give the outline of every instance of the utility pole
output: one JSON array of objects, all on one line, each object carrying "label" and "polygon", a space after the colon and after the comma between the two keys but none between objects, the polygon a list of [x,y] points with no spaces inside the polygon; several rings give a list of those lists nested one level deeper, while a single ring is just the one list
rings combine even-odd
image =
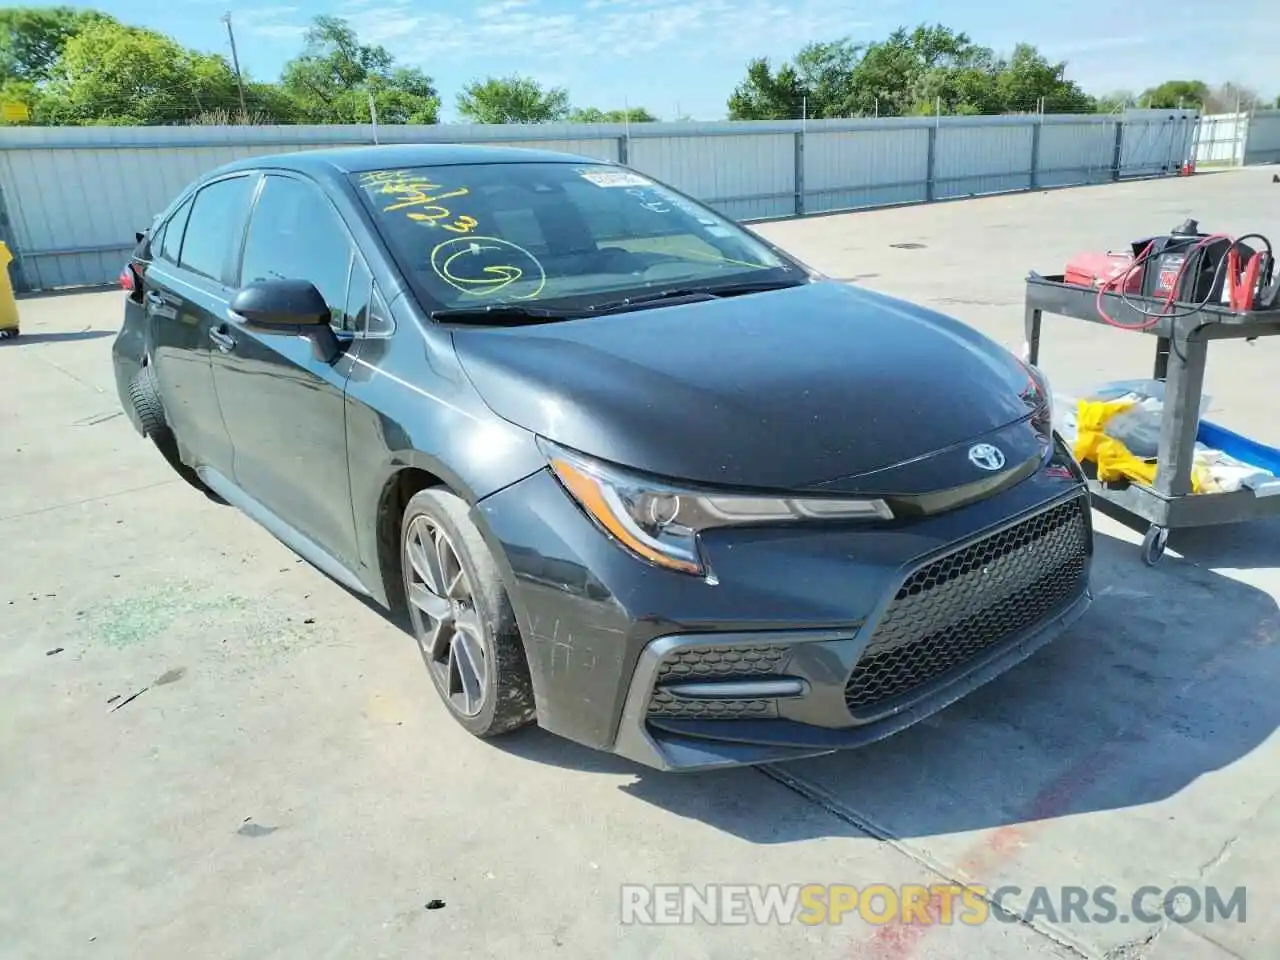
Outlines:
[{"label": "utility pole", "polygon": [[231,14],[228,10],[220,19],[225,23],[229,39],[234,71],[237,83],[239,99],[243,119],[246,123],[248,116],[243,83],[231,19]]}]

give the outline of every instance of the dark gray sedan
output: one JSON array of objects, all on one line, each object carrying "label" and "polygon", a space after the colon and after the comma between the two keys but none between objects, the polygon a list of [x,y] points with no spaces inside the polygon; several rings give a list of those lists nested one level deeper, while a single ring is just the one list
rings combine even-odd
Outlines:
[{"label": "dark gray sedan", "polygon": [[782,760],[866,744],[916,722],[1011,667],[1068,626],[1088,606],[1092,531],[1083,475],[1052,429],[1050,395],[1039,372],[959,322],[914,305],[823,278],[747,230],[678,192],[622,166],[561,154],[502,148],[417,145],[317,151],[244,160],[209,173],[180,194],[143,235],[122,279],[130,295],[113,354],[121,399],[136,427],[195,488],[243,511],[332,578],[410,621],[433,683],[452,716],[477,737],[496,736],[535,721],[551,732],[661,768],[687,769]]}]

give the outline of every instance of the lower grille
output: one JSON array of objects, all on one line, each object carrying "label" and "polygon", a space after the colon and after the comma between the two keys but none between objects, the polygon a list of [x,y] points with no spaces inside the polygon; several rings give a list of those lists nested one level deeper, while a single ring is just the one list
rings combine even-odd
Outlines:
[{"label": "lower grille", "polygon": [[664,689],[661,684],[694,681],[721,681],[755,679],[779,673],[786,661],[790,648],[783,645],[736,646],[710,645],[673,650],[665,656],[658,670],[656,687],[648,704],[649,717],[688,718],[763,718],[776,716],[776,701],[761,699],[729,699],[703,700],[683,699]]},{"label": "lower grille", "polygon": [[689,700],[678,698],[670,692],[659,688],[654,693],[650,701],[648,713],[650,717],[709,719],[772,718],[776,716],[776,701],[761,699],[743,699]]},{"label": "lower grille", "polygon": [[925,565],[907,577],[886,611],[845,687],[845,702],[855,719],[892,699],[915,690],[963,667],[980,654],[1026,631],[1080,594],[1090,548],[1086,498],[1080,498],[1054,507]]}]

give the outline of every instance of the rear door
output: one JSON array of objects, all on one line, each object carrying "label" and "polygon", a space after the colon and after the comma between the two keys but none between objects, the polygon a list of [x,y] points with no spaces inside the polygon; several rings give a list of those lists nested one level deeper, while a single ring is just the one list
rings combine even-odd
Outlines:
[{"label": "rear door", "polygon": [[[331,309],[333,327],[346,348],[332,365],[317,357],[308,337],[254,331],[229,314],[220,332],[231,343],[213,355],[214,378],[234,452],[236,482],[239,487],[350,570],[358,566],[346,448],[344,388],[355,356],[354,329],[368,303],[370,279],[341,218],[317,183],[297,176],[274,172],[265,175],[249,219],[238,278],[239,286],[265,279],[305,279],[316,285]],[[358,280],[349,304],[348,292],[354,263]]]},{"label": "rear door", "polygon": [[153,354],[166,416],[185,461],[194,467],[209,467],[228,477],[232,468],[232,450],[215,389],[210,362],[213,332],[223,321],[229,300],[228,280],[257,176],[242,173],[203,184],[166,222],[152,247],[153,258],[146,271],[143,304],[148,315]]}]

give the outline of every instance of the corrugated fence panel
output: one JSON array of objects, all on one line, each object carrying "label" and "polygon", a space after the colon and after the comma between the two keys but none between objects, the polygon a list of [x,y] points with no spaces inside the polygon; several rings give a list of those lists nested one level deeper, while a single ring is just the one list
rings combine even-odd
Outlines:
[{"label": "corrugated fence panel", "polygon": [[607,161],[619,161],[619,141],[614,138],[592,140],[512,140],[494,141],[495,145],[524,148],[559,151]]},{"label": "corrugated fence panel", "polygon": [[[975,125],[940,125],[936,132],[934,179],[936,200],[1021,190],[1030,188],[1033,132],[1030,124],[1024,122]],[[984,118],[993,121],[998,118]]]},{"label": "corrugated fence panel", "polygon": [[1041,127],[1036,178],[1037,187],[1057,187],[1104,182],[1110,180],[1114,158],[1118,121],[1082,119],[1077,122],[1044,122]]},{"label": "corrugated fence panel", "polygon": [[1249,122],[1248,114],[1234,114],[1207,115],[1201,118],[1196,132],[1195,157],[1197,164],[1238,164]]},{"label": "corrugated fence panel", "polygon": [[629,146],[629,165],[714,207],[724,214],[736,219],[758,219],[792,215],[795,211],[795,136],[788,134],[745,134],[725,136],[644,137],[632,139]]},{"label": "corrugated fence panel", "polygon": [[[733,218],[750,220],[1024,189],[1032,185],[1032,156],[1038,157],[1036,185],[1053,187],[1114,177],[1116,123],[1122,123],[1122,167],[1126,176],[1173,172],[1192,151],[1196,117],[1192,111],[1128,111],[1122,118],[1040,117],[891,118],[852,120],[692,123],[402,126],[158,127],[29,128],[0,126],[0,200],[8,220],[0,220],[0,233],[16,254],[14,280],[24,289],[113,282],[138,231],[191,181],[225,162],[269,153],[363,144],[463,142],[542,148],[610,161],[625,158],[630,165],[711,204]],[[1255,117],[1249,139],[1249,163],[1280,159],[1280,111],[1262,111]]]},{"label": "corrugated fence panel", "polygon": [[861,132],[808,132],[804,139],[804,208],[806,213],[817,213],[871,206],[925,201],[927,195],[929,133],[924,127],[901,129],[882,128]]},{"label": "corrugated fence panel", "polygon": [[1194,113],[1187,111],[1165,110],[1126,110],[1121,156],[1120,177],[1141,177],[1176,173],[1193,154],[1195,132],[1198,122]]},{"label": "corrugated fence panel", "polygon": [[1256,112],[1249,123],[1247,142],[1247,149],[1244,160],[1245,164],[1270,163],[1280,162],[1280,110]]}]

